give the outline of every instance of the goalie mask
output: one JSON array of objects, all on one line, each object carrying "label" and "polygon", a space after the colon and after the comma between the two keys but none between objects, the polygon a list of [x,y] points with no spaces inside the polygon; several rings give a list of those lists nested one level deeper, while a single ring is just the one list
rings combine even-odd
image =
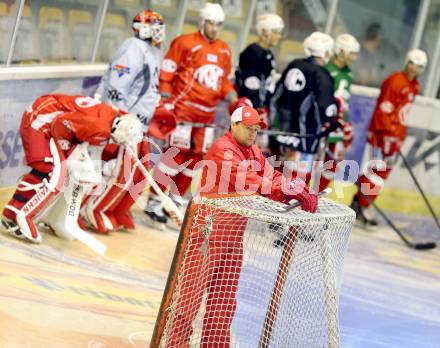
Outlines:
[{"label": "goalie mask", "polygon": [[155,44],[159,44],[164,41],[165,37],[165,26],[163,17],[159,13],[152,11],[148,10],[144,10],[134,17],[132,24],[132,28],[134,32],[137,37],[143,40],[151,40]]},{"label": "goalie mask", "polygon": [[117,116],[114,120],[112,126],[111,137],[112,141],[120,145],[126,145],[134,147],[143,140],[143,134],[142,125],[136,115],[132,114],[125,114],[127,115]]}]

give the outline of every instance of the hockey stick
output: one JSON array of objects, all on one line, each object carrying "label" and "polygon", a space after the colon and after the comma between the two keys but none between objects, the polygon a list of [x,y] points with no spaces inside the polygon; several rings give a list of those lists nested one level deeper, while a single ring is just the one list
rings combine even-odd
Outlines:
[{"label": "hockey stick", "polygon": [[[266,129],[258,131],[259,134],[265,134],[275,136],[279,135],[283,136],[287,136],[303,138],[321,138],[326,136],[337,128],[339,128],[334,125],[317,134],[302,134],[293,132],[289,132],[274,130],[266,130]],[[214,128],[226,131],[230,129],[226,127],[221,127],[216,124],[211,123],[209,124],[198,122],[190,122],[182,121],[177,123],[177,125],[188,126],[199,128]]]},{"label": "hockey stick", "polygon": [[165,211],[169,214],[172,220],[181,228],[183,221],[183,215],[169,196],[166,195],[159,187],[154,179],[149,172],[144,166],[130,146],[126,146],[126,149],[141,171],[151,187],[155,190],[156,194],[161,198]]},{"label": "hockey stick", "polygon": [[436,244],[435,242],[431,242],[419,243],[412,242],[399,230],[382,210],[377,206],[375,202],[371,200],[368,196],[364,195],[363,195],[370,204],[372,204],[375,209],[382,217],[387,223],[397,234],[407,246],[413,249],[418,250],[428,250],[436,248]]},{"label": "hockey stick", "polygon": [[421,187],[416,177],[415,176],[413,171],[407,160],[400,150],[398,152],[405,166],[408,170],[413,180],[416,185],[426,204],[438,228],[440,229],[440,224],[436,215],[429,201]]}]

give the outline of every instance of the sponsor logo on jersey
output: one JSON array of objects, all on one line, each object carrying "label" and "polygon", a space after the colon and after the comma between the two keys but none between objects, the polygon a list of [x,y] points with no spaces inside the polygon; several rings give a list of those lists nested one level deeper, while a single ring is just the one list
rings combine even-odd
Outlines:
[{"label": "sponsor logo on jersey", "polygon": [[162,71],[172,73],[176,71],[177,70],[177,66],[176,62],[170,59],[164,59],[161,65],[161,69]]},{"label": "sponsor logo on jersey", "polygon": [[70,122],[67,120],[63,120],[62,123],[64,127],[65,127],[68,132],[72,132],[72,128]]},{"label": "sponsor logo on jersey", "polygon": [[407,124],[407,120],[410,113],[412,107],[412,103],[410,102],[408,102],[400,108],[399,113],[398,111],[399,120],[402,125],[406,125]]},{"label": "sponsor logo on jersey", "polygon": [[380,110],[384,113],[392,113],[394,110],[394,105],[389,101],[383,101],[379,106]]},{"label": "sponsor logo on jersey", "polygon": [[251,90],[259,90],[261,85],[261,82],[259,78],[255,76],[251,76],[247,78],[246,78],[244,82],[245,87]]},{"label": "sponsor logo on jersey", "polygon": [[217,55],[210,53],[209,54],[208,52],[207,57],[208,62],[218,63],[216,62],[218,62],[218,58]]},{"label": "sponsor logo on jersey", "polygon": [[68,140],[64,139],[59,139],[57,142],[58,146],[61,150],[66,151],[70,149],[71,145],[71,144]]},{"label": "sponsor logo on jersey", "polygon": [[224,73],[223,69],[216,65],[212,64],[206,64],[197,69],[194,74],[194,79],[201,85],[208,89],[217,90],[219,89],[220,82],[222,77]]},{"label": "sponsor logo on jersey", "polygon": [[32,198],[32,199],[25,204],[22,209],[26,216],[30,213],[43,202],[49,192],[49,188],[47,186],[43,186]]},{"label": "sponsor logo on jersey", "polygon": [[100,102],[93,98],[89,97],[79,97],[75,99],[76,106],[77,105],[82,108],[89,108],[97,105],[101,103]]},{"label": "sponsor logo on jersey", "polygon": [[107,95],[108,99],[112,100],[113,101],[120,101],[124,98],[123,97],[122,93],[115,89],[111,89],[107,91]]},{"label": "sponsor logo on jersey", "polygon": [[294,68],[289,70],[286,76],[284,83],[286,87],[289,91],[297,92],[303,90],[306,85],[306,80],[304,75],[302,71],[296,68]]},{"label": "sponsor logo on jersey", "polygon": [[130,74],[130,67],[125,66],[120,64],[115,64],[111,69],[111,70],[116,72],[117,73],[119,78],[121,77],[125,74]]},{"label": "sponsor logo on jersey", "polygon": [[285,145],[289,145],[294,147],[295,149],[300,143],[300,139],[296,137],[290,136],[278,135],[276,138],[277,141]]}]

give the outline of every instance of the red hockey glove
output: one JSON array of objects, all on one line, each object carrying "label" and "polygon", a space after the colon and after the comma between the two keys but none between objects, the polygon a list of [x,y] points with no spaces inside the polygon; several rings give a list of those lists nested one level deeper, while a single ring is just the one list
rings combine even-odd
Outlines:
[{"label": "red hockey glove", "polygon": [[344,122],[343,127],[343,138],[344,146],[346,149],[350,147],[352,143],[354,134],[354,131],[352,122],[351,122],[347,121],[349,122]]},{"label": "red hockey glove", "polygon": [[253,107],[252,103],[249,98],[244,97],[238,98],[235,102],[230,104],[228,108],[228,111],[230,115],[238,108],[240,107],[247,106]]},{"label": "red hockey glove", "polygon": [[401,140],[395,137],[389,136],[383,136],[382,143],[382,152],[385,157],[393,156],[394,155],[398,152],[400,148],[402,143]]},{"label": "red hockey glove", "polygon": [[266,124],[267,125],[269,125],[269,111],[268,107],[265,106],[257,109],[256,109],[258,112],[261,118]]},{"label": "red hockey glove", "polygon": [[171,132],[176,128],[176,116],[174,110],[174,104],[166,102],[161,101],[156,108],[152,118],[150,121],[148,130],[147,134],[154,137],[158,139],[166,139]]},{"label": "red hockey glove", "polygon": [[339,115],[343,115],[346,111],[347,113],[348,107],[347,103],[345,99],[339,96],[334,96],[336,103],[338,112],[337,110],[337,114]]},{"label": "red hockey glove", "polygon": [[308,212],[315,213],[318,207],[318,196],[316,192],[307,186],[303,180],[296,179],[290,183],[291,189],[295,193],[291,194],[285,196],[289,200],[294,199],[301,203],[301,206],[303,210]]}]

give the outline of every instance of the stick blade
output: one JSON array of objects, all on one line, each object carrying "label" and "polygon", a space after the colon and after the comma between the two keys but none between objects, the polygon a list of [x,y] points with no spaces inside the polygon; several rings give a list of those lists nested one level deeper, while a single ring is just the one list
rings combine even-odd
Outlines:
[{"label": "stick blade", "polygon": [[418,250],[428,250],[436,248],[436,246],[437,246],[435,242],[429,242],[425,243],[421,243],[415,244],[415,249]]}]

